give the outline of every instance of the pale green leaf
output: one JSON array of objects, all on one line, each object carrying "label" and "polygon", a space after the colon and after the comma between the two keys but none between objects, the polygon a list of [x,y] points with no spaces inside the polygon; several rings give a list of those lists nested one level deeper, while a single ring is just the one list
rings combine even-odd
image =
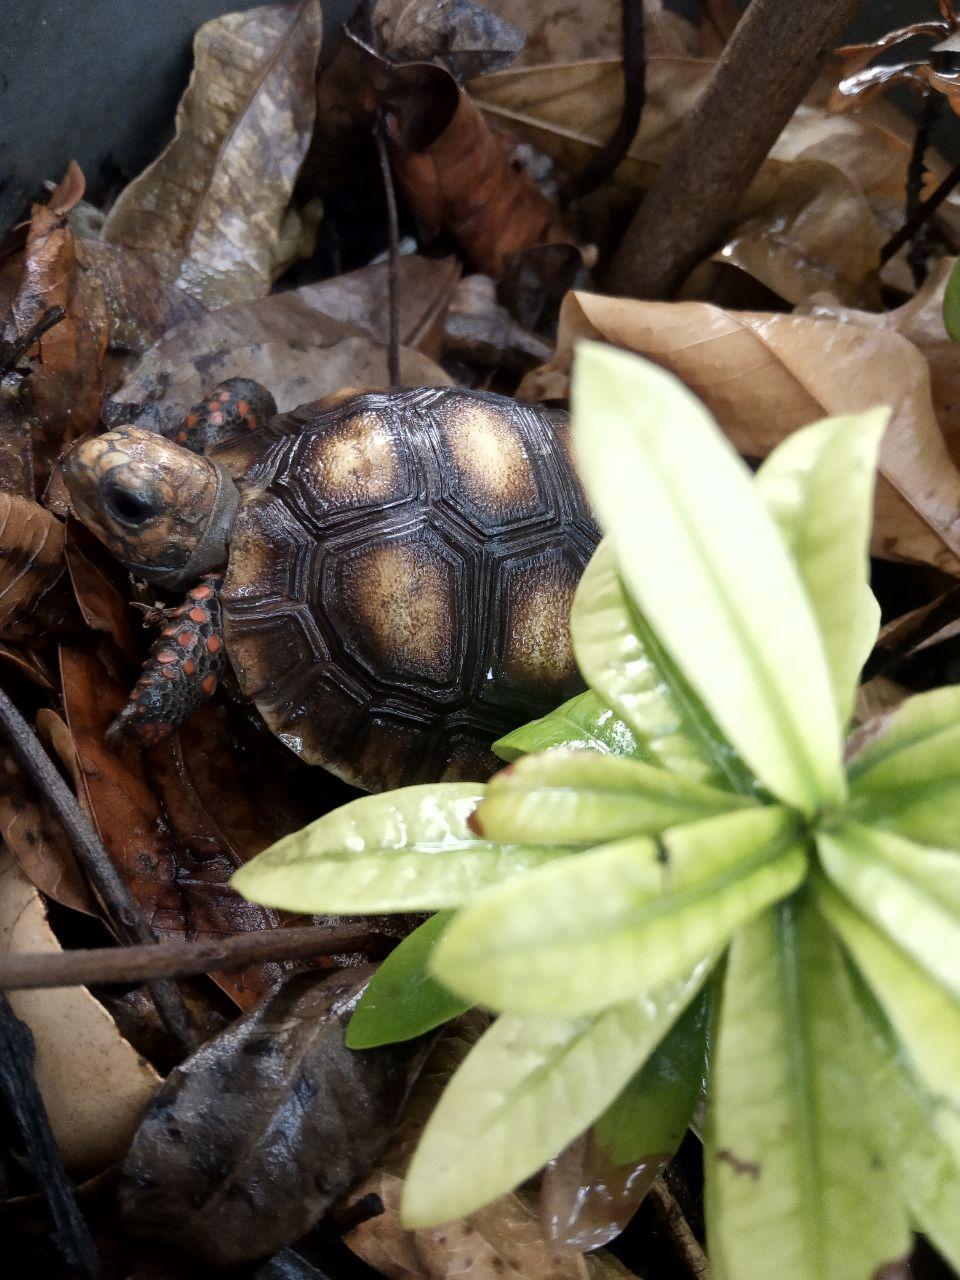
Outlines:
[{"label": "pale green leaf", "polygon": [[704,955],[724,945],[735,929],[758,911],[794,890],[806,874],[806,852],[789,811],[758,807],[672,829],[658,840],[630,839],[569,857],[483,896],[457,915],[432,955],[433,972],[445,986],[462,997],[495,1009],[577,1016],[654,989],[688,971]]},{"label": "pale green leaf", "polygon": [[569,700],[545,716],[524,725],[493,743],[493,750],[503,760],[511,762],[526,754],[562,747],[569,749],[606,752],[615,755],[645,759],[652,763],[658,763],[657,758],[645,743],[641,743],[631,729],[595,691],[589,690]]},{"label": "pale green leaf", "polygon": [[855,911],[840,894],[824,883],[817,888],[820,907],[839,935],[884,1012],[911,1067],[926,1091],[936,1100],[939,1130],[956,1155],[960,1156],[960,1002],[937,983],[886,936]]},{"label": "pale green leaf", "polygon": [[934,849],[859,824],[846,822],[835,831],[818,834],[817,845],[823,867],[842,892],[865,915],[897,941],[899,945],[943,985],[960,997],[960,860],[954,852]]},{"label": "pale green leaf", "polygon": [[696,1106],[703,1094],[708,1066],[709,1024],[712,1003],[706,989],[694,999],[647,1060],[593,1125],[594,1142],[615,1166],[633,1165],[650,1157],[671,1155],[678,1148],[693,1117]]},{"label": "pale green leaf", "polygon": [[890,1133],[890,1143],[899,1170],[901,1194],[918,1229],[924,1232],[955,1270],[960,1270],[960,1167],[955,1150],[942,1136],[940,1109],[921,1086],[907,1064],[874,998],[858,976],[854,977],[855,993],[871,1037],[877,1072],[877,1093]]},{"label": "pale green leaf", "polygon": [[704,957],[691,972],[647,995],[581,1019],[505,1016],[498,1019],[476,1045],[451,1080],[427,1124],[406,1179],[402,1209],[404,1223],[411,1228],[431,1226],[466,1215],[521,1183],[588,1127],[607,1106],[653,1050],[703,982],[717,957]]},{"label": "pale green leaf", "polygon": [[880,617],[879,607],[868,585],[869,562],[868,549],[873,517],[873,499],[879,443],[891,413],[884,406],[859,413],[831,418],[791,433],[772,451],[755,475],[760,494],[777,523],[800,572],[822,636],[841,723],[846,724],[850,718],[860,671],[876,640]]},{"label": "pale green leaf", "polygon": [[883,1135],[867,1040],[859,1022],[842,954],[819,916],[796,898],[751,922],[734,938],[728,957],[718,1030],[711,1059],[711,1089],[705,1160],[709,1251],[713,1267],[727,1280],[775,1277],[779,1280],[872,1280],[879,1266],[907,1251],[911,1240],[896,1191],[896,1172]]},{"label": "pale green leaf", "polygon": [[622,351],[586,342],[579,347],[573,375],[573,438],[586,490],[614,548],[625,587],[744,761],[774,794],[807,814],[844,798],[840,726],[822,639],[799,573],[746,468],[703,407],[671,374]]},{"label": "pale green leaf", "polygon": [[579,583],[571,613],[571,635],[577,662],[586,680],[632,730],[643,757],[694,780],[741,790],[750,788],[751,778],[650,629],[630,603],[619,578],[612,545],[605,539],[592,557]]},{"label": "pale green leaf", "polygon": [[960,685],[911,696],[891,714],[887,728],[880,736],[870,741],[850,765],[851,815],[861,821],[924,843],[938,844],[950,849],[960,849]]},{"label": "pale green leaf", "polygon": [[717,790],[680,775],[637,761],[589,752],[557,750],[523,758],[493,777],[470,825],[484,838],[495,842],[593,845],[633,835],[657,834],[672,826],[716,814],[738,810],[755,802],[735,793]]},{"label": "pale green leaf", "polygon": [[429,910],[459,906],[487,888],[519,876],[566,851],[556,847],[498,846],[479,839],[468,828],[468,819],[485,791],[481,784],[453,783],[416,786],[360,798],[328,813],[301,830],[280,840],[234,873],[230,884],[248,899],[268,906],[303,913],[351,913]]}]

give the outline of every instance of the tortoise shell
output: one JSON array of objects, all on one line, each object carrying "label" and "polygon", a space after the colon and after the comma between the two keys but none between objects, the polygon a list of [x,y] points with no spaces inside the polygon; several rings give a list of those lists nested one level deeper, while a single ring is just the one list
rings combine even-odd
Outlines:
[{"label": "tortoise shell", "polygon": [[498,735],[544,713],[582,688],[571,649],[568,620],[574,590],[599,537],[571,465],[566,414],[453,387],[360,395],[326,410],[304,405],[213,455],[240,479],[241,503],[233,531],[222,601],[226,648],[241,686],[273,731],[301,756],[370,791],[428,780],[484,778],[497,766],[489,745]]}]

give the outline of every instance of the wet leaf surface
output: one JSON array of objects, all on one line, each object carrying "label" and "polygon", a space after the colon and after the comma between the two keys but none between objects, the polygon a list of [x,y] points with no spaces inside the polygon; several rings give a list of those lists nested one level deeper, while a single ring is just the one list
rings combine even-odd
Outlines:
[{"label": "wet leaf surface", "polygon": [[41,506],[25,499],[0,492],[0,634],[9,641],[63,625],[69,613],[69,594],[64,571],[64,536],[62,523]]},{"label": "wet leaf surface", "polygon": [[370,971],[357,970],[333,975],[322,981],[310,974],[294,977],[172,1072],[147,1113],[124,1164],[120,1193],[120,1207],[131,1229],[186,1246],[208,1261],[223,1265],[266,1255],[304,1234],[375,1161],[389,1139],[426,1049],[423,1042],[356,1053],[343,1044],[343,1031]]}]

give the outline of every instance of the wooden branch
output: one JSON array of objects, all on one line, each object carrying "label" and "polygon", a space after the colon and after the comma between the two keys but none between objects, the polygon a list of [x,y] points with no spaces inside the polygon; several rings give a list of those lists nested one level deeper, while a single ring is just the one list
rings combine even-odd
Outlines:
[{"label": "wooden branch", "polygon": [[36,953],[0,954],[0,990],[137,983],[221,971],[236,970],[254,962],[301,959],[332,954],[369,951],[373,940],[392,945],[397,939],[376,933],[367,922],[323,927],[310,926],[260,930],[199,942],[175,941],[159,944]]},{"label": "wooden branch", "polygon": [[751,0],[697,105],[683,123],[674,146],[633,219],[611,263],[605,282],[606,291],[644,298],[669,298],[694,266],[716,248],[750,182],[857,9],[858,0]]}]

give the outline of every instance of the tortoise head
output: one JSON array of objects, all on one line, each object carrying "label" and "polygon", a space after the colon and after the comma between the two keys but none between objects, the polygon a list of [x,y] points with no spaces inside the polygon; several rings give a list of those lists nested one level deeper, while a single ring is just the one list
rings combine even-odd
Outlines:
[{"label": "tortoise head", "polygon": [[177,588],[226,563],[228,538],[238,503],[238,494],[230,478],[208,459],[172,443],[156,434],[130,424],[80,442],[65,455],[62,464],[72,506],[80,519],[132,573],[164,587]]}]

